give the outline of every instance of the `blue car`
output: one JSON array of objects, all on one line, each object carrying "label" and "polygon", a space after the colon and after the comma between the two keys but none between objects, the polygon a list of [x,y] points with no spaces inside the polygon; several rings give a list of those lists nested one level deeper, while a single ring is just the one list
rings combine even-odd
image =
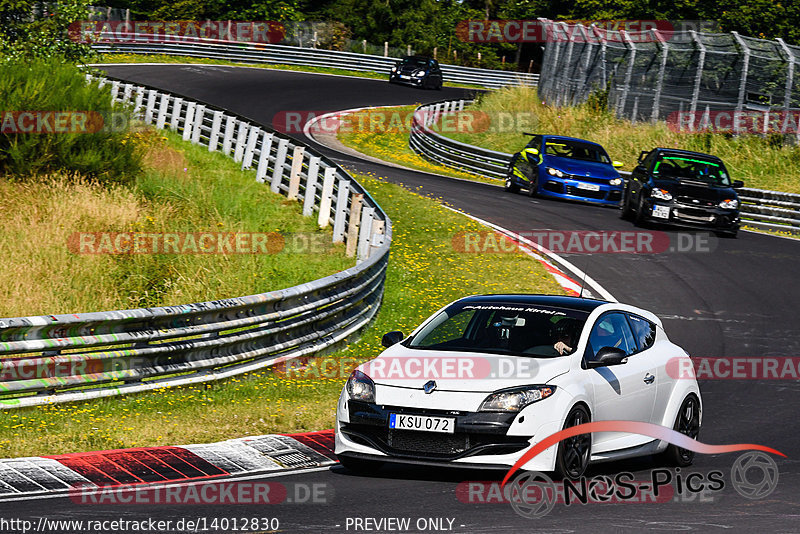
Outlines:
[{"label": "blue car", "polygon": [[602,145],[585,140],[569,137],[550,135],[524,134],[533,136],[524,149],[514,155],[509,165],[504,187],[507,192],[517,193],[521,188],[526,189],[530,197],[539,196],[581,201],[618,207],[621,200],[624,183],[616,169],[622,166],[621,162],[611,160]]}]

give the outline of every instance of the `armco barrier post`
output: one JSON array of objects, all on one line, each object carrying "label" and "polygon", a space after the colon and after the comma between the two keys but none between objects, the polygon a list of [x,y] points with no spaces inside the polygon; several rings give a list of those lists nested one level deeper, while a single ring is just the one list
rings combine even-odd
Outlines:
[{"label": "armco barrier post", "polygon": [[310,158],[308,167],[303,209],[303,215],[307,217],[312,216],[316,198],[316,193],[318,181],[318,176],[321,159],[319,156],[314,156]]},{"label": "armco barrier post", "polygon": [[282,180],[284,173],[284,166],[287,156],[289,140],[285,139],[280,139],[278,144],[271,183],[271,191],[274,193],[279,193]]},{"label": "armco barrier post", "polygon": [[361,261],[368,259],[371,247],[372,229],[373,224],[374,208],[369,206],[362,209],[361,219],[358,244],[358,260]]},{"label": "armco barrier post", "polygon": [[151,89],[148,92],[144,117],[144,121],[148,124],[152,124],[154,122],[154,118],[155,104],[157,92]]},{"label": "armco barrier post", "polygon": [[256,181],[260,183],[264,183],[268,173],[269,158],[270,157],[274,134],[267,132],[263,132],[262,136],[256,177]]},{"label": "armco barrier post", "polygon": [[332,167],[327,167],[324,172],[323,185],[322,189],[319,214],[318,219],[318,224],[320,228],[324,228],[328,226],[330,222],[330,215],[336,169]]},{"label": "armco barrier post", "polygon": [[305,148],[301,146],[295,146],[292,156],[292,161],[287,198],[289,200],[296,200],[298,197],[301,175],[305,150]]},{"label": "armco barrier post", "polygon": [[199,144],[200,142],[203,124],[205,116],[206,106],[201,104],[198,104],[195,109],[195,112],[193,128],[191,139],[193,144]]},{"label": "armco barrier post", "polygon": [[332,239],[334,243],[340,243],[344,240],[346,216],[347,214],[347,205],[350,194],[350,180],[340,180],[338,184],[338,190],[335,214],[334,219],[333,234]]},{"label": "armco barrier post", "polygon": [[346,241],[346,255],[349,257],[353,257],[357,251],[358,239],[362,208],[364,195],[359,193],[354,193],[351,198],[350,209]]},{"label": "armco barrier post", "polygon": [[223,144],[222,151],[225,156],[229,155],[231,151],[231,145],[232,147],[236,119],[232,116],[228,116],[226,121],[226,125],[223,140]]},{"label": "armco barrier post", "polygon": [[156,124],[156,128],[160,129],[164,129],[165,127],[169,103],[169,95],[165,93],[161,95],[158,113]]},{"label": "armco barrier post", "polygon": [[209,151],[216,151],[218,145],[220,130],[222,122],[223,112],[221,111],[214,111],[213,114],[212,125],[210,134],[209,139],[209,143],[208,147]]},{"label": "armco barrier post", "polygon": [[173,101],[172,111],[170,123],[170,129],[177,132],[179,124],[180,116],[180,112],[183,100],[184,99],[180,97],[176,97]]},{"label": "armco barrier post", "polygon": [[187,141],[191,139],[192,129],[193,124],[194,120],[195,110],[197,106],[195,102],[189,102],[187,106],[186,114],[183,125],[183,132],[182,136],[183,140]]},{"label": "armco barrier post", "polygon": [[240,163],[242,162],[245,144],[247,138],[248,126],[244,121],[241,121],[238,126],[235,142],[235,148],[233,157],[235,162]]},{"label": "armco barrier post", "polygon": [[243,170],[251,168],[255,149],[261,128],[255,125],[250,125],[246,146],[244,152],[241,169]]}]

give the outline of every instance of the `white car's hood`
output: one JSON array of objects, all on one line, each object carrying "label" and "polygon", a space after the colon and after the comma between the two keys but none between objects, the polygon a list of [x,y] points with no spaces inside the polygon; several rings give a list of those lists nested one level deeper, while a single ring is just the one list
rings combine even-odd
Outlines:
[{"label": "white car's hood", "polygon": [[361,365],[359,369],[370,377],[377,386],[390,386],[423,390],[424,385],[431,380],[436,381],[436,391],[490,392],[510,387],[534,384],[544,384],[569,370],[570,357],[540,358],[470,352],[459,352],[410,349],[398,344],[384,351],[378,358]]}]

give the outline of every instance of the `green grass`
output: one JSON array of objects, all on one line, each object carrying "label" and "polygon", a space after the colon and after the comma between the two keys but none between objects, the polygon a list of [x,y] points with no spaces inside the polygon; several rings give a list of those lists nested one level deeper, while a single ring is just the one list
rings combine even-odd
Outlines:
[{"label": "green grass", "polygon": [[[500,183],[494,180],[434,163],[417,155],[409,146],[408,142],[411,120],[411,115],[419,104],[414,105],[380,108],[354,113],[348,123],[353,126],[342,128],[337,137],[343,144],[364,154],[413,169],[455,177],[491,183]],[[401,123],[402,127],[394,126]]]},{"label": "green grass", "polygon": [[132,135],[131,142],[142,146],[144,171],[127,184],[105,185],[78,178],[54,175],[23,183],[0,179],[0,317],[83,312],[184,304],[253,294],[291,287],[352,266],[354,261],[344,255],[341,245],[314,255],[287,248],[275,254],[78,254],[69,245],[77,233],[102,232],[178,233],[183,232],[244,232],[321,235],[330,237],[330,230],[320,231],[312,218],[303,218],[298,202],[289,202],[255,181],[255,171],[242,172],[230,158],[184,141],[174,133],[157,134],[149,130]]},{"label": "green grass", "polygon": [[[612,114],[600,111],[588,105],[558,108],[546,105],[539,99],[535,88],[517,87],[495,91],[484,96],[471,109],[486,112],[489,117],[497,117],[500,112],[515,114],[523,113],[532,115],[532,122],[525,129],[530,131],[583,138],[603,144],[612,159],[624,162],[623,170],[633,170],[641,151],[660,146],[684,149],[714,154],[722,158],[734,179],[741,179],[749,187],[800,193],[800,146],[783,143],[779,136],[760,137],[753,135],[732,136],[723,134],[701,133],[690,134],[673,131],[664,123],[635,123],[615,118]],[[477,133],[446,133],[455,140],[504,152],[513,153],[523,148],[529,138],[521,135],[523,128],[513,128],[507,131],[491,129]]]},{"label": "green grass", "polygon": [[493,292],[564,292],[537,262],[522,254],[467,254],[456,252],[452,244],[454,235],[462,231],[482,231],[483,227],[431,200],[374,177],[356,176],[393,220],[394,237],[383,305],[374,323],[359,340],[329,358],[343,363],[343,372],[330,376],[301,380],[286,378],[266,370],[207,385],[173,389],[67,405],[56,405],[10,411],[4,414],[0,426],[0,457],[14,457],[124,447],[208,442],[249,435],[317,430],[332,428],[337,398],[353,361],[366,361],[381,352],[380,339],[384,332],[397,329],[408,332],[426,317],[443,305],[464,295]]},{"label": "green grass", "polygon": [[[260,63],[237,62],[208,58],[200,58],[188,56],[153,54],[102,54],[95,63],[160,63],[179,64],[184,63],[252,67],[303,72],[332,74],[371,79],[388,80],[388,72],[384,74],[327,67]],[[443,86],[448,87],[486,89],[482,86],[471,84],[461,84],[449,82],[445,82]]]}]

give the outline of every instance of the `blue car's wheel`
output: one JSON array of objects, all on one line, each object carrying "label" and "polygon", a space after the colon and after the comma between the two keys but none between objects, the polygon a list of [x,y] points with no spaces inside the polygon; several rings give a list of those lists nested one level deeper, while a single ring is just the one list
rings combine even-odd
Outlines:
[{"label": "blue car's wheel", "polygon": [[538,197],[538,170],[534,169],[530,177],[528,192],[528,196],[533,197]]}]

